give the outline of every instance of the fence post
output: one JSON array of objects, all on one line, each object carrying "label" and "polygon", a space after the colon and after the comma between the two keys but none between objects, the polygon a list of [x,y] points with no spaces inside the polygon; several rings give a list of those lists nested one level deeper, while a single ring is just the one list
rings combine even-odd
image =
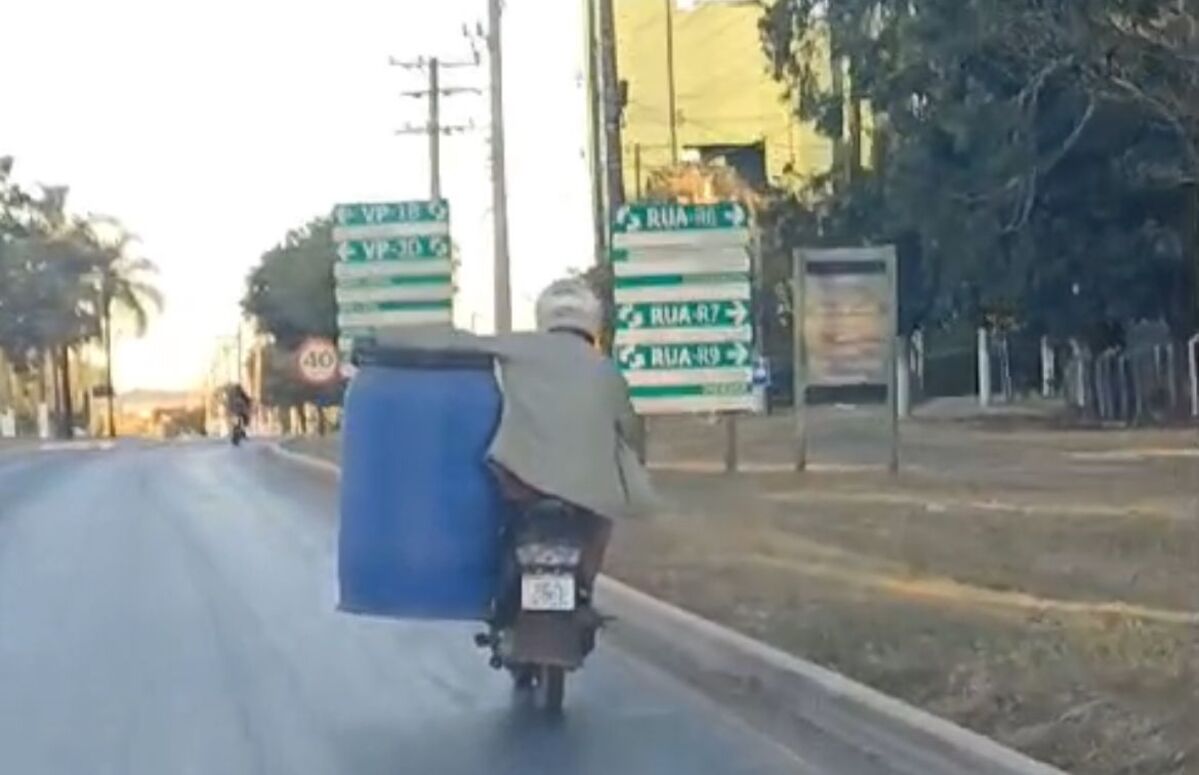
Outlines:
[{"label": "fence post", "polygon": [[979,326],[977,334],[978,338],[977,351],[977,356],[979,403],[982,408],[990,407],[992,394],[990,351],[988,329],[984,326]]},{"label": "fence post", "polygon": [[1078,409],[1084,414],[1089,414],[1090,406],[1088,385],[1092,380],[1088,380],[1088,371],[1094,371],[1094,360],[1086,356],[1090,355],[1077,339],[1072,338],[1069,342],[1071,353],[1072,363],[1076,365],[1073,375],[1073,388]]},{"label": "fence post", "polygon": [[925,378],[926,356],[924,333],[923,329],[918,329],[911,335],[911,346],[916,382],[916,394],[919,400],[923,400],[925,396]]},{"label": "fence post", "polygon": [[1180,413],[1178,389],[1176,349],[1176,344],[1172,339],[1169,344],[1164,345],[1165,355],[1165,376],[1167,387],[1167,395],[1169,403],[1169,414],[1175,416]]},{"label": "fence post", "polygon": [[1188,352],[1190,383],[1190,389],[1192,413],[1193,417],[1199,417],[1199,334],[1197,334],[1188,341]]},{"label": "fence post", "polygon": [[912,372],[911,353],[909,339],[900,335],[896,340],[896,394],[897,410],[899,418],[908,418],[911,413],[911,394]]},{"label": "fence post", "polygon": [[1041,363],[1041,390],[1043,399],[1053,397],[1056,380],[1056,354],[1047,336],[1042,336],[1040,341]]}]

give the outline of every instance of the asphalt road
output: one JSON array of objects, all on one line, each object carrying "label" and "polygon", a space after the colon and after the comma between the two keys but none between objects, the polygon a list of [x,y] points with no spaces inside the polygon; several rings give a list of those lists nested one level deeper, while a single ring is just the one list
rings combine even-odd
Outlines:
[{"label": "asphalt road", "polygon": [[877,772],[877,764],[815,740],[802,759],[770,742],[664,674],[611,648],[603,648],[569,686],[567,716],[556,723],[524,704],[472,645],[470,626],[399,623],[348,617],[334,612],[334,491],[253,449],[206,443],[189,445],[121,445],[109,451],[57,451],[0,455],[0,771],[26,775],[309,774],[534,775],[856,773]]}]

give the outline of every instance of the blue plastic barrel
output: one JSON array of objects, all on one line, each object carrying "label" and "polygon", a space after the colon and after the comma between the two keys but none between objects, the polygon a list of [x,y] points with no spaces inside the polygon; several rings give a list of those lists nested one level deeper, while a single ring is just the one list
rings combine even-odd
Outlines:
[{"label": "blue plastic barrel", "polygon": [[485,618],[497,583],[504,505],[484,458],[499,420],[501,399],[489,360],[413,358],[397,354],[386,364],[366,365],[356,374],[346,396],[343,433],[339,559],[340,609],[352,613],[410,619],[475,620]]}]

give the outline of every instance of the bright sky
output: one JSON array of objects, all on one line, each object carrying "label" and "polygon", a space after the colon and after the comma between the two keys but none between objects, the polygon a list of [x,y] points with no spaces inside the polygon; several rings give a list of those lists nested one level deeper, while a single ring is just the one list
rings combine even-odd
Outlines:
[{"label": "bright sky", "polygon": [[[402,124],[424,122],[425,104],[398,94],[423,85],[421,74],[387,66],[388,59],[434,55],[469,60],[472,48],[461,27],[486,19],[485,0],[223,0],[184,4],[157,0],[0,0],[0,71],[6,74],[0,97],[0,155],[14,154],[18,181],[71,185],[70,208],[119,216],[142,239],[145,254],[159,264],[168,307],[144,340],[121,342],[117,387],[179,388],[197,384],[209,368],[219,336],[235,333],[245,277],[259,255],[293,227],[343,201],[423,198],[429,189],[425,138],[392,134]],[[516,325],[531,326],[531,300],[546,282],[591,262],[590,199],[585,152],[587,133],[581,0],[508,0],[505,21],[506,130]],[[444,111],[445,122],[475,121],[484,130],[443,143],[443,187],[453,206],[452,229],[463,254],[457,312],[461,326],[491,326],[491,229],[486,96],[448,99]],[[443,84],[487,85],[486,57],[482,68],[444,74]]]}]

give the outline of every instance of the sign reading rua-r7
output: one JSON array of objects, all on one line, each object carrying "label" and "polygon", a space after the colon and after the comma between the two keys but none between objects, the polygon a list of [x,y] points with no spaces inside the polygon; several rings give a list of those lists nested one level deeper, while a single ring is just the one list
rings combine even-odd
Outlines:
[{"label": "sign reading rua-r7", "polygon": [[739,300],[728,301],[667,302],[623,304],[617,307],[617,324],[619,328],[637,329],[642,328],[702,328],[736,326],[745,326],[751,318],[749,304]]}]

